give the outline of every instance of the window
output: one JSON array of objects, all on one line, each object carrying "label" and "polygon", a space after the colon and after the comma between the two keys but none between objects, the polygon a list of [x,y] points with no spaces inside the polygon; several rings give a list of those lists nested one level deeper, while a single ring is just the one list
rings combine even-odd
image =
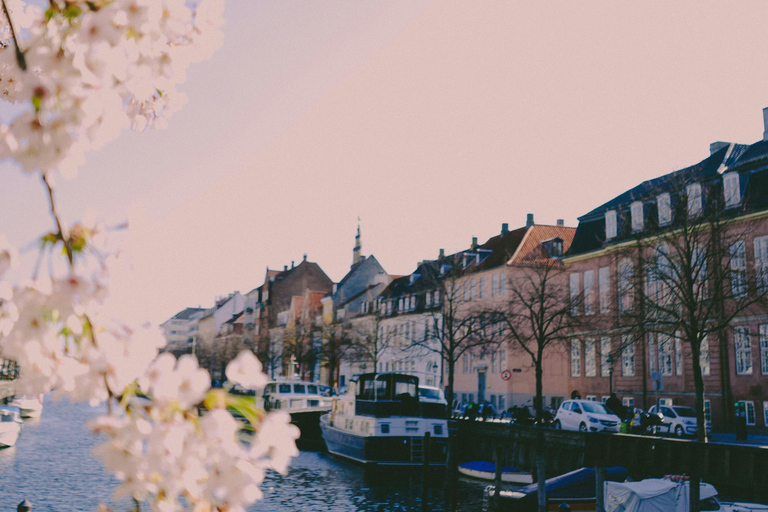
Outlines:
[{"label": "window", "polygon": [[508,368],[507,357],[507,353],[506,349],[502,349],[500,352],[500,371],[502,372],[507,370]]},{"label": "window", "polygon": [[571,377],[579,377],[581,374],[581,363],[580,344],[580,340],[571,340]]},{"label": "window", "polygon": [[747,293],[746,268],[745,241],[737,241],[730,245],[730,259],[731,281],[732,292],[735,297],[744,297]]},{"label": "window", "polygon": [[635,375],[635,365],[634,352],[635,354],[634,344],[631,335],[624,334],[622,337],[622,375],[626,377],[630,377]]},{"label": "window", "polygon": [[463,299],[465,302],[470,300],[471,293],[470,288],[470,282],[466,280],[463,284]]},{"label": "window", "polygon": [[[664,376],[669,376],[673,375],[672,354],[673,344],[670,336],[666,334],[658,334],[659,370]],[[675,341],[677,342],[677,337]]]},{"label": "window", "polygon": [[496,296],[499,292],[498,293],[499,275],[497,274],[493,274],[492,277],[492,296]]},{"label": "window", "polygon": [[486,278],[482,277],[479,280],[479,298],[484,298],[485,294],[485,279]]},{"label": "window", "polygon": [[475,279],[470,280],[470,294],[471,300],[473,300],[477,299],[477,283]]},{"label": "window", "polygon": [[692,252],[691,271],[692,272],[694,297],[698,300],[704,300],[708,298],[707,263],[705,250],[699,246],[695,246]]},{"label": "window", "polygon": [[759,327],[760,349],[761,374],[768,375],[768,324],[760,324]]},{"label": "window", "polygon": [[425,293],[425,306],[427,307],[431,307],[432,299],[432,295],[429,291]]},{"label": "window", "polygon": [[573,316],[578,316],[579,314],[580,277],[579,273],[571,273],[569,277],[570,301],[570,314]]},{"label": "window", "polygon": [[465,373],[469,373],[469,363],[468,354],[463,354],[462,357],[462,372]]},{"label": "window", "polygon": [[503,395],[499,395],[498,398],[498,407],[499,411],[503,412],[506,411],[505,396]]},{"label": "window", "polygon": [[499,294],[503,296],[506,292],[506,277],[504,273],[499,273]]},{"label": "window", "polygon": [[623,397],[622,400],[622,405],[628,408],[630,411],[634,409],[634,397]]},{"label": "window", "polygon": [[610,396],[603,395],[602,397],[601,395],[601,401],[604,405],[610,397]]},{"label": "window", "polygon": [[660,226],[665,226],[671,223],[671,204],[670,197],[669,193],[664,193],[657,196],[658,220]]},{"label": "window", "polygon": [[633,310],[634,295],[632,287],[633,271],[634,273],[633,262],[626,258],[620,262],[618,279],[619,283],[618,289],[619,297],[619,310],[622,312],[628,312]]},{"label": "window", "polygon": [[768,235],[754,238],[754,254],[755,262],[756,282],[757,288],[759,293],[765,293],[768,289]]},{"label": "window", "polygon": [[609,300],[610,300],[610,267],[601,267],[598,272],[599,299],[600,305],[600,313],[608,313],[610,306]]},{"label": "window", "polygon": [[686,188],[687,194],[687,212],[689,218],[694,218],[701,214],[702,210],[702,201],[701,186],[699,183],[689,184]]},{"label": "window", "polygon": [[737,375],[752,375],[752,360],[751,347],[748,326],[739,326],[734,328],[734,345],[736,360],[736,371]]},{"label": "window", "polygon": [[643,203],[640,201],[636,201],[631,204],[630,210],[631,214],[631,224],[633,233],[639,232],[643,230],[644,225],[643,210]]},{"label": "window", "polygon": [[494,350],[491,353],[491,373],[499,373],[499,355],[498,351]]},{"label": "window", "polygon": [[435,290],[433,296],[433,302],[435,306],[439,305],[440,301],[440,292],[437,290]]},{"label": "window", "polygon": [[746,424],[749,426],[754,426],[756,423],[756,417],[755,410],[754,401],[742,401],[745,405],[746,409]]},{"label": "window", "polygon": [[597,399],[596,395],[587,395],[586,398],[587,401],[592,401],[596,402],[597,400]]},{"label": "window", "polygon": [[596,344],[594,338],[585,338],[585,377],[596,377]]},{"label": "window", "polygon": [[682,340],[680,334],[676,333],[674,340],[675,352],[675,372],[677,376],[683,376],[683,361],[682,344]]},{"label": "window", "polygon": [[705,420],[707,423],[711,423],[711,401],[705,398],[704,403],[704,412]]},{"label": "window", "polygon": [[669,406],[673,405],[672,399],[670,398],[659,398],[658,401],[660,406]]},{"label": "window", "polygon": [[601,337],[600,342],[601,364],[601,377],[609,377],[611,370],[611,364],[608,360],[611,353],[611,344],[610,337]]},{"label": "window", "polygon": [[710,363],[709,344],[707,336],[705,336],[701,343],[700,348],[700,358],[699,356],[701,370],[703,376],[709,376],[711,370]]},{"label": "window", "polygon": [[584,272],[584,315],[594,315],[594,270],[589,270]]},{"label": "window", "polygon": [[647,335],[647,344],[649,359],[649,371],[652,373],[657,371],[657,365],[656,342],[656,333],[649,332]]},{"label": "window", "polygon": [[762,404],[763,407],[764,423],[765,426],[768,426],[768,402],[765,400]]},{"label": "window", "polygon": [[725,207],[731,207],[739,205],[741,200],[740,194],[739,175],[737,172],[731,172],[723,175],[723,182],[725,201]]},{"label": "window", "polygon": [[609,240],[617,236],[617,214],[615,210],[611,210],[605,213],[605,222],[606,236],[606,240]]}]

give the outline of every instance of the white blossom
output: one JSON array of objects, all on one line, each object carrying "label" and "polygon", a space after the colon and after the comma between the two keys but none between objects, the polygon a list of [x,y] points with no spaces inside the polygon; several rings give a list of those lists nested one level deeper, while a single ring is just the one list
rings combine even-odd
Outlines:
[{"label": "white blossom", "polygon": [[262,372],[262,366],[260,362],[251,351],[245,350],[239,353],[237,357],[230,362],[227,366],[225,372],[228,381],[242,386],[247,389],[258,389],[264,387],[269,381],[268,377]]}]

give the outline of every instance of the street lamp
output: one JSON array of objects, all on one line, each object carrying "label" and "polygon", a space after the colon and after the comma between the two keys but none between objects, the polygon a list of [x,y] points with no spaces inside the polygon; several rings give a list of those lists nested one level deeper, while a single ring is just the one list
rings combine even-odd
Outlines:
[{"label": "street lamp", "polygon": [[613,368],[614,358],[613,360],[612,354],[609,354],[606,360],[606,362],[609,366],[608,370],[609,372],[609,395],[613,393],[612,377],[613,373]]}]

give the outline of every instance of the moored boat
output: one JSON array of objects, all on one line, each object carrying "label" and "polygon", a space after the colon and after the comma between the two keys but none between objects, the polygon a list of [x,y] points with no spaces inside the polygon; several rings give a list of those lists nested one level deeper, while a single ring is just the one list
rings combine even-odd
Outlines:
[{"label": "moored boat", "polygon": [[323,445],[322,435],[319,424],[320,417],[330,411],[332,406],[331,398],[322,394],[322,386],[316,383],[294,379],[283,381],[278,381],[267,384],[262,394],[263,405],[264,411],[279,410],[288,412],[291,417],[291,422],[299,428],[301,433],[296,445],[301,449],[322,449]]},{"label": "moored boat", "polygon": [[9,405],[20,409],[22,418],[36,418],[41,416],[43,407],[43,394],[37,395],[26,395],[14,398]]},{"label": "moored boat", "polygon": [[11,447],[15,445],[22,427],[22,422],[21,413],[19,409],[15,407],[4,406],[0,406],[0,448]]},{"label": "moored boat", "polygon": [[[495,464],[487,461],[471,461],[459,464],[458,469],[459,473],[466,476],[477,479],[491,481],[495,480]],[[533,478],[531,473],[514,467],[501,467],[501,481],[505,483],[524,484],[529,484],[533,482]]]},{"label": "moored boat", "polygon": [[433,402],[420,402],[418,377],[395,373],[374,374],[370,373],[360,376],[356,385],[351,387],[346,395],[334,398],[331,412],[321,417],[320,426],[329,453],[363,464],[404,466],[425,464],[436,465],[445,465],[448,430],[445,404]]}]

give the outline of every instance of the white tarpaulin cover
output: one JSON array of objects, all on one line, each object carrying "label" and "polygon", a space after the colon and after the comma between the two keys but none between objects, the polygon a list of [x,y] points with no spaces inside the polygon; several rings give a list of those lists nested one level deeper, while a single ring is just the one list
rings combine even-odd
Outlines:
[{"label": "white tarpaulin cover", "polygon": [[[604,504],[606,512],[687,512],[689,508],[689,485],[688,481],[681,483],[675,482],[668,479],[646,479],[638,482],[605,482]],[[717,491],[712,485],[701,482],[700,487],[700,499],[704,500],[717,495]]]}]

